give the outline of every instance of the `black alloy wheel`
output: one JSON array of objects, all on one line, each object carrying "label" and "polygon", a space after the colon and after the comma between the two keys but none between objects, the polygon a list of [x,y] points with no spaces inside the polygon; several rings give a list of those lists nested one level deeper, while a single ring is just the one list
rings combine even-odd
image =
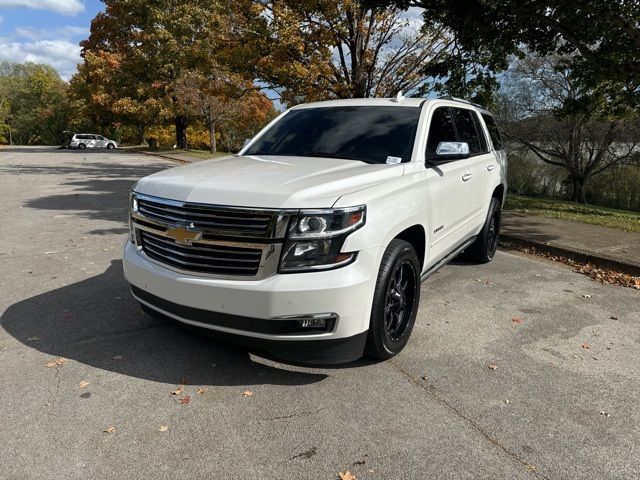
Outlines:
[{"label": "black alloy wheel", "polygon": [[388,359],[399,353],[405,346],[411,334],[416,319],[420,296],[420,263],[412,245],[404,240],[394,239],[386,249],[382,259],[374,292],[370,322],[365,352],[368,356],[379,359]]},{"label": "black alloy wheel", "polygon": [[385,332],[389,341],[396,342],[403,337],[409,323],[415,300],[417,287],[415,280],[416,276],[413,264],[408,260],[404,260],[401,264],[397,264],[388,286],[384,309],[385,323]]}]

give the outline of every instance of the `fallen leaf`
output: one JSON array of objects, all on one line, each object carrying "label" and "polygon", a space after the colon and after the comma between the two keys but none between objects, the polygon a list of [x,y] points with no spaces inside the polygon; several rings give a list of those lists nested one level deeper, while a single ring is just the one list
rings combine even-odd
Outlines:
[{"label": "fallen leaf", "polygon": [[511,319],[514,324],[522,324],[524,321],[524,319],[517,317],[512,317]]},{"label": "fallen leaf", "polygon": [[190,396],[187,395],[180,398],[180,402],[182,405],[186,405],[189,404],[190,400]]},{"label": "fallen leaf", "polygon": [[506,399],[504,400],[505,404],[510,404],[510,400],[508,399]]},{"label": "fallen leaf", "polygon": [[601,414],[599,415],[602,415],[606,417],[609,417],[610,415],[610,413],[603,411],[598,412]]},{"label": "fallen leaf", "polygon": [[123,355],[117,355],[113,357],[111,357],[115,360],[119,360],[123,358]]},{"label": "fallen leaf", "polygon": [[428,379],[427,375],[425,375],[421,377],[422,380],[427,381]]},{"label": "fallen leaf", "polygon": [[581,346],[583,349],[588,350],[590,349],[590,346],[588,342],[584,342]]},{"label": "fallen leaf", "polygon": [[591,298],[591,295],[587,294],[583,294],[582,297],[583,298]]},{"label": "fallen leaf", "polygon": [[161,425],[159,429],[160,432],[164,432],[168,431],[168,426],[166,425]]},{"label": "fallen leaf", "polygon": [[178,388],[173,391],[170,392],[171,395],[175,395],[176,396],[180,395],[183,391],[185,387],[185,385],[180,385]]},{"label": "fallen leaf", "polygon": [[90,383],[90,382],[82,380],[79,384],[79,388],[81,388],[81,389],[89,385]]},{"label": "fallen leaf", "polygon": [[62,357],[58,357],[57,359],[53,361],[46,364],[45,367],[47,368],[51,368],[55,367],[60,366],[66,362],[67,360],[66,358]]},{"label": "fallen leaf", "polygon": [[610,316],[610,319],[613,320],[618,320],[618,317],[616,316],[612,316],[614,315]]},{"label": "fallen leaf", "polygon": [[483,284],[488,285],[494,285],[494,282],[489,280],[483,282],[485,283]]},{"label": "fallen leaf", "polygon": [[206,388],[202,388],[198,387],[197,389],[197,393],[200,394],[202,394],[206,392],[207,390]]},{"label": "fallen leaf", "polygon": [[338,474],[340,479],[343,480],[357,480],[356,476],[350,472],[349,471],[345,471],[343,472],[339,472]]},{"label": "fallen leaf", "polygon": [[110,426],[103,430],[104,433],[106,433],[110,434],[115,432],[116,430],[116,428],[114,426]]},{"label": "fallen leaf", "polygon": [[243,398],[244,397],[248,397],[253,396],[253,392],[249,390],[247,390],[242,393]]},{"label": "fallen leaf", "polygon": [[31,342],[35,341],[39,341],[40,339],[40,337],[34,336],[32,337],[28,337],[27,341]]},{"label": "fallen leaf", "polygon": [[488,368],[492,370],[496,370],[498,367],[498,365],[496,364],[490,364],[489,363]]}]

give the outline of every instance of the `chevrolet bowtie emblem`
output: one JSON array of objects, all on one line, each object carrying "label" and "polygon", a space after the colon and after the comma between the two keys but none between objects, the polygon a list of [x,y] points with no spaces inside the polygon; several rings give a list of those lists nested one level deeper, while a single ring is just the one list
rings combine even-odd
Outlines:
[{"label": "chevrolet bowtie emblem", "polygon": [[200,240],[203,236],[203,232],[199,230],[196,230],[194,225],[192,222],[189,226],[185,226],[169,227],[166,232],[166,235],[174,239],[176,243],[187,245],[191,245],[192,242]]}]

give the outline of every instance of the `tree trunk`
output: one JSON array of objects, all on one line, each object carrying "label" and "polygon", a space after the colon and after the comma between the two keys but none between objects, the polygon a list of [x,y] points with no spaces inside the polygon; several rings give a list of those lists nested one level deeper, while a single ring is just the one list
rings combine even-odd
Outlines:
[{"label": "tree trunk", "polygon": [[210,148],[210,154],[215,154],[217,148],[215,134],[215,127],[214,122],[210,122],[209,125]]},{"label": "tree trunk", "polygon": [[145,141],[144,137],[145,129],[145,125],[138,125],[137,128],[137,144],[139,145],[143,145]]},{"label": "tree trunk", "polygon": [[177,148],[183,149],[187,149],[187,137],[186,132],[187,124],[187,120],[185,116],[176,116],[175,118],[176,140],[176,144]]},{"label": "tree trunk", "polygon": [[587,204],[586,197],[586,178],[577,176],[572,176],[572,196],[571,200],[575,202],[580,203]]}]

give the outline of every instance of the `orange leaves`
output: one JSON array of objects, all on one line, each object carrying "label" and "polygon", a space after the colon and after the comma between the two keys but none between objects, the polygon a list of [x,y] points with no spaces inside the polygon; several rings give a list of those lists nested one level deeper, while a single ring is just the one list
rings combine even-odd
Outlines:
[{"label": "orange leaves", "polygon": [[116,429],[116,427],[114,426],[109,426],[103,430],[103,434],[104,433],[110,434],[115,433]]},{"label": "orange leaves", "polygon": [[512,317],[511,320],[513,324],[522,324],[524,321],[525,320],[519,317]]},{"label": "orange leaves", "polygon": [[170,392],[170,394],[176,396],[181,395],[185,387],[185,385],[183,384],[176,389]]},{"label": "orange leaves", "polygon": [[494,371],[498,369],[498,365],[496,364],[489,364],[488,367],[489,369]]},{"label": "orange leaves", "polygon": [[357,480],[356,475],[348,471],[344,471],[338,473],[340,480]]},{"label": "orange leaves", "polygon": [[180,404],[184,405],[188,405],[190,403],[191,397],[187,395],[186,395],[180,398]]},{"label": "orange leaves", "polygon": [[250,397],[254,395],[252,391],[248,390],[247,390],[242,393],[243,398],[244,397]]},{"label": "orange leaves", "polygon": [[45,365],[46,368],[53,368],[61,366],[68,361],[67,360],[67,359],[63,357],[58,357],[57,359],[46,364]]}]

